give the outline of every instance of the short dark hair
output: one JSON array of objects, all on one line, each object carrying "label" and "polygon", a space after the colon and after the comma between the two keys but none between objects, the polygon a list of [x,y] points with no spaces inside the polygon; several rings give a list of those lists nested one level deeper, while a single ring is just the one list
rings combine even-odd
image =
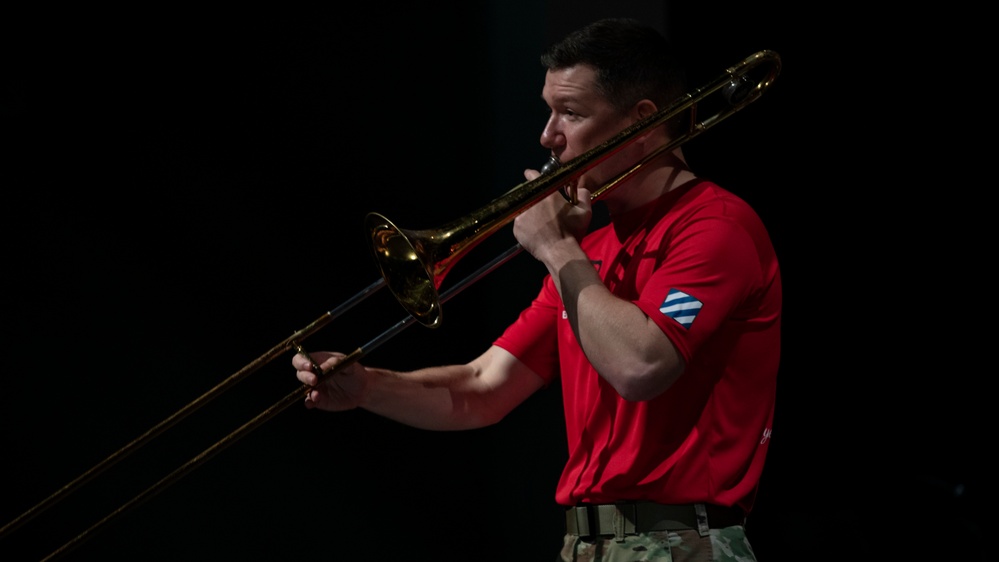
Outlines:
[{"label": "short dark hair", "polygon": [[642,99],[651,99],[661,110],[687,92],[686,73],[680,54],[658,30],[633,18],[609,18],[596,21],[569,34],[546,49],[540,57],[541,63],[547,70],[559,70],[582,64],[592,67],[596,72],[596,85],[604,97],[618,110],[627,111]]}]

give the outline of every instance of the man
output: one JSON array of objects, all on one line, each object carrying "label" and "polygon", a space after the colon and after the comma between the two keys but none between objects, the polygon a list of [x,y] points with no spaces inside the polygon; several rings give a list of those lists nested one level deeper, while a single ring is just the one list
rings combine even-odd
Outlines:
[{"label": "man", "polygon": [[[540,294],[487,350],[468,363],[397,372],[353,364],[320,381],[307,356],[293,358],[299,381],[312,387],[305,406],[333,411],[362,408],[412,426],[435,430],[473,429],[495,424],[530,395],[560,377],[570,454],[556,490],[556,501],[568,509],[562,560],[754,560],[744,525],[754,501],[771,433],[780,344],[781,284],[777,258],[764,225],[745,201],[691,172],[680,148],[662,153],[600,199],[607,207],[609,224],[588,234],[592,192],[676,135],[682,122],[651,130],[577,179],[575,205],[556,193],[518,215],[513,224],[517,241],[549,270]],[[600,20],[567,36],[541,56],[547,71],[542,96],[552,112],[540,140],[562,162],[579,156],[636,122],[660,110],[686,91],[683,73],[668,43],[658,32],[630,19]],[[332,369],[344,355],[324,352],[311,356],[325,373]],[[537,178],[539,171],[526,170],[527,179]]]}]

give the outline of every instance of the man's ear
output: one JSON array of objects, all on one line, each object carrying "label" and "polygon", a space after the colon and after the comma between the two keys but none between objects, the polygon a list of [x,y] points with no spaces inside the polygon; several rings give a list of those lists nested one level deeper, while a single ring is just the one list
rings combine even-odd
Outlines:
[{"label": "man's ear", "polygon": [[643,99],[636,103],[632,110],[633,116],[636,120],[641,120],[647,118],[657,112],[658,109],[655,103],[648,99]]},{"label": "man's ear", "polygon": [[[658,112],[658,107],[654,102],[648,99],[642,99],[633,106],[630,112],[631,117],[634,123],[647,118]],[[659,126],[640,135],[637,141],[644,143],[648,137],[649,134],[661,128]]]}]

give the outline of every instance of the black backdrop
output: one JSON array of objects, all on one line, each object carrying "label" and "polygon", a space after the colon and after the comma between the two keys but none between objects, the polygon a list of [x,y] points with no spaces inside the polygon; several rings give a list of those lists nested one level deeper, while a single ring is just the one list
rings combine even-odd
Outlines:
[{"label": "black backdrop", "polygon": [[[782,261],[786,291],[784,352],[771,457],[749,531],[762,561],[809,551],[816,557],[881,553],[887,532],[930,526],[961,542],[949,550],[977,554],[994,488],[981,444],[990,433],[987,395],[974,386],[986,338],[969,327],[990,319],[987,302],[972,308],[967,299],[989,287],[986,229],[973,219],[976,204],[948,190],[967,186],[976,148],[932,134],[948,128],[944,110],[929,106],[951,92],[936,76],[967,77],[969,45],[933,40],[918,43],[896,22],[877,22],[842,5],[800,13],[773,2],[725,10],[682,3],[618,2],[611,8],[555,1],[546,3],[471,2],[445,9],[369,4],[342,11],[5,11],[4,32],[3,372],[0,376],[0,446],[5,471],[0,489],[0,524],[14,519],[378,278],[363,239],[363,215],[377,210],[407,228],[433,228],[469,212],[522,181],[521,169],[539,165],[546,153],[536,142],[545,116],[537,53],[551,38],[599,15],[635,15],[657,25],[687,47],[695,86],[760,48],[779,51],[785,67],[775,86],[760,100],[685,148],[694,167],[750,200],[767,221]],[[499,426],[472,432],[431,434],[360,413],[326,414],[291,406],[139,505],[109,519],[64,557],[79,560],[308,559],[551,560],[559,548],[563,521],[551,498],[565,452],[557,387],[534,396]],[[0,539],[0,560],[35,560],[47,556],[298,387],[286,353],[62,501]],[[440,329],[409,328],[368,354],[369,363],[401,368],[467,360],[484,348],[537,290],[542,270],[524,255],[448,302]],[[309,349],[356,348],[404,318],[386,292],[304,342]],[[504,229],[456,267],[455,280],[513,242]],[[962,58],[940,50],[958,46]]]}]

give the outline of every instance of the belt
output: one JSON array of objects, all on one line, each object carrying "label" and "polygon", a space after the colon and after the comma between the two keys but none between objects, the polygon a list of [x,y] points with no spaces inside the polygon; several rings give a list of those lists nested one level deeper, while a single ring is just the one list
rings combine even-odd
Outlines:
[{"label": "belt", "polygon": [[645,501],[613,504],[583,505],[568,508],[566,514],[567,534],[580,536],[584,538],[602,535],[612,535],[622,541],[624,536],[654,531],[675,530],[697,530],[702,536],[706,536],[709,528],[720,528],[745,524],[745,515],[739,507],[725,507],[707,504],[668,505]]}]

